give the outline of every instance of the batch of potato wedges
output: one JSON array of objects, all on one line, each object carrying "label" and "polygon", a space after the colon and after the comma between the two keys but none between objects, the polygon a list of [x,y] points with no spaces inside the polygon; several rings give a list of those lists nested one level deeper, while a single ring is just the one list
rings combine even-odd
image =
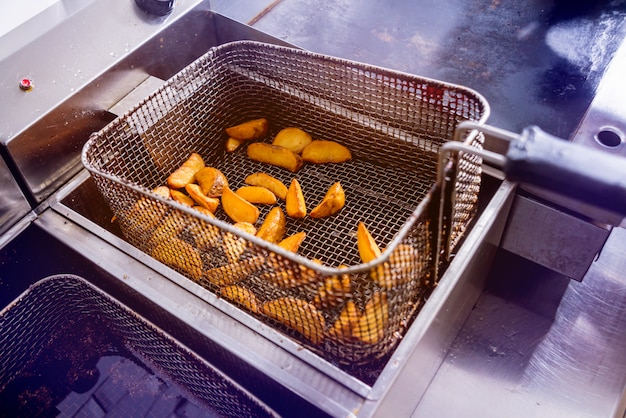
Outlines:
[{"label": "batch of potato wedges", "polygon": [[[213,246],[218,237],[228,254],[228,264],[212,269],[203,269],[200,255],[192,254],[198,250],[180,239],[176,249],[172,251],[172,239],[163,240],[152,251],[152,257],[183,271],[194,280],[206,279],[220,289],[221,296],[257,314],[264,314],[298,332],[317,346],[327,337],[339,342],[358,342],[372,345],[383,339],[389,320],[389,310],[387,294],[384,290],[392,289],[410,280],[418,263],[417,249],[401,243],[392,254],[389,261],[380,265],[369,274],[379,287],[361,308],[351,299],[352,285],[348,274],[325,277],[301,265],[296,278],[289,270],[267,267],[273,263],[265,257],[240,258],[246,249],[246,241],[226,232],[217,230],[202,237],[196,236],[196,247],[201,249]],[[287,218],[321,218],[333,216],[346,205],[345,194],[340,182],[333,183],[318,205],[309,212],[298,180],[294,177],[288,187],[279,180],[263,172],[255,172],[245,178],[245,186],[232,190],[225,175],[216,167],[207,166],[199,154],[194,153],[167,178],[167,186],[161,186],[153,191],[164,198],[170,198],[195,209],[213,219],[217,210],[222,210],[233,222],[233,226],[292,252],[297,252],[306,237],[305,230],[285,237]],[[295,173],[306,163],[315,164],[342,163],[352,159],[350,149],[334,141],[313,140],[309,134],[297,127],[287,127],[278,132],[271,143],[251,142],[247,145],[247,156],[253,160],[283,168]],[[261,303],[251,290],[238,284],[253,272],[273,285],[285,289],[321,281],[315,297],[311,300],[288,296]],[[228,138],[225,145],[226,152],[232,152],[244,143],[265,137],[268,132],[268,121],[263,118],[248,121],[225,129]],[[381,251],[363,222],[359,222],[357,229],[357,246],[362,262],[366,263],[380,257]],[[322,310],[337,307],[343,305],[333,324],[327,327]],[[274,205],[257,228],[260,212],[257,205]],[[277,203],[279,199],[284,201],[285,213]]]}]

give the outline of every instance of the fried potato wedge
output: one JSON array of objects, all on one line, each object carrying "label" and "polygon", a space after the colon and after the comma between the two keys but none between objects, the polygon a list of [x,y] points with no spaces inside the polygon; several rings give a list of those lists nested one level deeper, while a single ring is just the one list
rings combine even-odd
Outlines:
[{"label": "fried potato wedge", "polygon": [[273,207],[270,211],[258,231],[256,236],[272,243],[279,243],[284,237],[286,230],[286,219],[283,210],[279,207]]},{"label": "fried potato wedge", "polygon": [[284,297],[267,302],[262,305],[262,312],[266,315],[282,323],[288,327],[300,333],[314,344],[318,345],[322,343],[324,336],[325,320],[321,313],[311,304],[304,300],[292,297]]},{"label": "fried potato wedge", "polygon": [[344,274],[337,276],[331,276],[326,278],[317,293],[313,301],[313,303],[317,308],[324,309],[332,308],[340,304],[351,296],[352,288],[350,277],[348,274]]},{"label": "fried potato wedge", "polygon": [[210,167],[204,167],[195,174],[195,179],[201,189],[203,194],[210,197],[217,197],[221,196],[224,187],[228,186],[228,182],[226,177],[218,168]]},{"label": "fried potato wedge", "polygon": [[348,342],[353,340],[353,331],[357,326],[359,321],[360,313],[354,301],[348,300],[338,317],[328,332],[328,337],[334,339],[340,342]]},{"label": "fried potato wedge", "polygon": [[334,215],[344,207],[345,203],[345,193],[340,183],[341,182],[336,182],[329,188],[320,204],[313,209],[310,213],[311,218],[322,218]]},{"label": "fried potato wedge", "polygon": [[367,303],[352,333],[353,337],[366,344],[375,344],[384,338],[385,330],[388,326],[389,318],[389,310],[387,298],[387,294],[383,292],[375,292]]},{"label": "fried potato wedge", "polygon": [[[223,250],[231,263],[237,262],[248,246],[250,242],[245,239],[226,231],[223,236]],[[247,222],[236,222],[233,226],[252,235],[255,235],[257,231],[256,227],[252,224]]]},{"label": "fried potato wedge", "polygon": [[418,277],[420,266],[420,253],[417,248],[405,243],[400,243],[394,250],[387,261],[377,267],[371,274],[373,279],[384,289],[391,289],[401,285],[405,284]]},{"label": "fried potato wedge", "polygon": [[263,204],[272,205],[276,203],[277,201],[276,195],[266,188],[259,186],[244,186],[237,189],[236,194],[243,198],[247,201],[253,204]]},{"label": "fried potato wedge", "polygon": [[241,144],[246,141],[236,139],[231,137],[230,137],[226,140],[225,144],[225,148],[226,152],[232,153],[233,152],[237,149],[238,149]]},{"label": "fried potato wedge", "polygon": [[244,287],[237,285],[231,285],[220,288],[220,295],[226,299],[247,309],[253,313],[258,313],[260,310],[260,304],[255,294],[250,290]]},{"label": "fried potato wedge", "polygon": [[[323,277],[319,273],[312,269],[303,265],[290,265],[288,266],[280,265],[276,259],[270,256],[267,260],[266,263],[270,268],[262,272],[259,277],[264,280],[276,286],[286,289],[301,286],[320,281]],[[318,264],[322,264],[321,260],[313,259],[312,261]]]},{"label": "fried potato wedge", "polygon": [[301,153],[302,151],[308,144],[312,142],[312,136],[300,128],[294,127],[287,127],[278,132],[274,138],[272,144],[284,147],[292,151],[297,154]]},{"label": "fried potato wedge", "polygon": [[240,124],[226,128],[225,131],[228,136],[235,139],[243,141],[255,140],[261,138],[267,134],[269,127],[268,120],[264,118],[259,118],[257,119],[249,120]]},{"label": "fried potato wedge", "polygon": [[190,278],[196,281],[200,280],[203,274],[201,254],[193,246],[182,240],[174,237],[160,243],[152,250],[151,255],[159,261],[185,274]]},{"label": "fried potato wedge", "polygon": [[193,207],[196,203],[191,197],[181,191],[172,189],[170,192],[172,199],[186,206]]},{"label": "fried potato wedge", "polygon": [[228,286],[239,282],[245,279],[259,269],[264,264],[264,257],[258,256],[241,260],[235,263],[231,263],[204,271],[202,275],[202,278],[207,280],[214,285],[219,286]]},{"label": "fried potato wedge", "polygon": [[222,206],[227,215],[235,222],[249,222],[247,223],[255,224],[259,216],[260,212],[258,208],[241,197],[234,192],[228,187],[224,187],[221,198]]},{"label": "fried potato wedge", "polygon": [[161,197],[165,199],[170,198],[171,196],[170,188],[166,186],[159,186],[152,190],[152,192]]},{"label": "fried potato wedge", "polygon": [[280,146],[259,142],[250,144],[247,148],[247,154],[250,159],[260,162],[280,167],[295,173],[300,169],[303,163],[302,159],[299,155],[288,149]]},{"label": "fried potato wedge", "polygon": [[184,218],[180,213],[175,211],[163,218],[159,219],[158,227],[156,228],[150,238],[149,244],[155,246],[161,243],[166,242],[173,238],[175,238],[186,228],[186,222]]},{"label": "fried potato wedge", "polygon": [[190,183],[185,186],[185,189],[189,195],[197,205],[201,206],[212,212],[215,212],[219,205],[220,201],[217,197],[209,197],[205,195],[202,191],[201,187],[197,184],[193,183]]},{"label": "fried potato wedge", "polygon": [[292,179],[292,180],[287,193],[286,200],[286,208],[287,216],[294,218],[303,218],[307,215],[307,210],[305,201],[301,186],[297,179]]},{"label": "fried potato wedge", "polygon": [[371,234],[367,229],[363,222],[359,222],[357,230],[357,245],[359,254],[361,259],[363,263],[369,262],[375,259],[381,255],[381,251]]},{"label": "fried potato wedge", "polygon": [[334,141],[322,140],[314,140],[303,149],[301,154],[303,161],[316,164],[331,163],[341,163],[350,160],[352,157],[350,150],[346,147]]},{"label": "fried potato wedge", "polygon": [[256,186],[263,187],[271,191],[274,195],[285,201],[288,190],[286,186],[279,180],[265,173],[260,172],[256,172],[246,177],[244,181],[247,184],[251,186]]},{"label": "fried potato wedge", "polygon": [[192,153],[182,165],[172,173],[171,173],[167,179],[168,186],[174,189],[179,189],[184,187],[189,183],[193,182],[196,172],[205,167],[204,159],[197,153]]},{"label": "fried potato wedge", "polygon": [[297,252],[300,246],[306,237],[306,232],[302,231],[285,238],[277,244],[280,246],[280,247],[288,251]]}]

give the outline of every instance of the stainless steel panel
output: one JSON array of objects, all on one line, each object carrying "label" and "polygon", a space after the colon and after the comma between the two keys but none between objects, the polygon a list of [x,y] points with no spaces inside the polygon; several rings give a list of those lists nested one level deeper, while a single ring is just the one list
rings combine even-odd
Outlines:
[{"label": "stainless steel panel", "polygon": [[595,225],[588,221],[579,218],[532,199],[520,195],[516,197],[501,244],[501,248],[540,264],[573,279],[582,280],[589,267],[604,244],[610,232],[610,228]]},{"label": "stainless steel panel", "polygon": [[30,210],[30,206],[11,173],[4,160],[0,158],[0,236],[8,231],[14,224],[27,215]]}]

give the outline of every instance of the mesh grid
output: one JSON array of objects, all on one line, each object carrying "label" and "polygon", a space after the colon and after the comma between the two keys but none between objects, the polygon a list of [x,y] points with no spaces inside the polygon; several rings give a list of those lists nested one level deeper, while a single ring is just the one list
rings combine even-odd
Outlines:
[{"label": "mesh grid", "polygon": [[60,275],[41,280],[34,285],[0,314],[0,351],[2,358],[2,367],[0,371],[0,392],[35,359],[47,350],[54,340],[64,333],[68,326],[76,326],[82,321],[96,321],[102,332],[106,329],[118,337],[128,349],[139,353],[179,385],[188,391],[188,395],[209,410],[228,417],[245,417],[276,416],[272,411],[235,383],[155,327],[141,319],[127,308],[94,287],[80,277],[68,275]]},{"label": "mesh grid", "polygon": [[[365,362],[385,355],[397,344],[433,282],[437,223],[421,203],[429,200],[436,177],[438,146],[452,138],[455,127],[461,120],[483,121],[487,115],[487,104],[472,91],[456,86],[300,50],[244,41],[218,46],[189,66],[137,107],[90,138],[83,151],[83,161],[117,217],[124,234],[132,244],[219,295],[229,285],[227,295],[263,321],[284,332],[324,357],[351,364]],[[225,227],[228,217],[218,208],[216,221],[155,196],[150,190],[160,185],[193,152],[199,153],[207,164],[221,169],[233,190],[243,185],[245,176],[260,170],[288,184],[294,176],[301,183],[308,208],[316,206],[332,183],[340,181],[346,193],[346,206],[339,214],[323,219],[288,219],[287,235],[306,230],[307,237],[296,256],[273,246],[262,245],[249,236]],[[270,121],[269,142],[282,127],[297,126],[318,139],[336,140],[351,149],[353,160],[341,164],[305,165],[296,173],[252,161],[246,155],[245,146],[232,153],[224,152],[224,128],[261,116]],[[362,220],[383,250],[403,230],[399,241],[372,268],[361,268],[356,242],[356,228]],[[460,237],[473,212],[475,188],[460,186],[454,208],[456,238]],[[459,164],[459,178],[479,186],[479,161],[467,160],[468,164]],[[346,275],[349,289],[333,288],[332,303],[315,304],[317,296]],[[270,210],[261,206],[260,224]],[[349,274],[343,274],[339,266],[353,266]],[[381,285],[390,274],[395,282]],[[318,268],[310,260],[322,263],[327,269]]]}]

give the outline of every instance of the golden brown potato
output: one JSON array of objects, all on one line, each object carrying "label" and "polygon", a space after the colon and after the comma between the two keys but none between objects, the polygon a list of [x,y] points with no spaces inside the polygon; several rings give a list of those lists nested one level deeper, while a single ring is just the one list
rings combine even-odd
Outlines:
[{"label": "golden brown potato", "polygon": [[328,332],[329,337],[342,342],[348,342],[353,340],[352,334],[354,329],[357,327],[359,321],[360,313],[356,305],[353,301],[349,300],[346,303],[338,318]]},{"label": "golden brown potato", "polygon": [[[237,262],[248,246],[250,242],[245,239],[228,232],[223,233],[223,250],[231,263]],[[257,231],[255,226],[253,224],[246,222],[236,222],[233,226],[252,235],[255,235]]]},{"label": "golden brown potato", "polygon": [[343,275],[327,277],[322,285],[319,289],[312,303],[318,308],[328,309],[338,305],[349,298],[351,295],[352,290],[350,276],[347,274],[341,274]]},{"label": "golden brown potato", "polygon": [[302,150],[301,154],[303,161],[317,164],[330,163],[339,163],[347,161],[352,158],[350,150],[346,147],[334,141],[320,140],[314,140]]},{"label": "golden brown potato", "polygon": [[211,283],[217,286],[225,286],[237,283],[245,279],[260,268],[264,262],[264,258],[260,256],[244,259],[243,260],[204,271],[202,277]]},{"label": "golden brown potato", "polygon": [[[317,271],[303,265],[288,265],[290,266],[281,265],[276,258],[271,256],[266,259],[266,264],[269,268],[262,272],[259,277],[264,280],[276,286],[283,288],[292,288],[320,281],[322,277]],[[312,261],[318,264],[322,264],[321,260],[313,259]]]},{"label": "golden brown potato", "polygon": [[219,169],[212,167],[204,167],[195,174],[195,179],[201,189],[203,194],[210,197],[217,197],[221,196],[224,187],[228,186],[228,182],[226,177]]},{"label": "golden brown potato", "polygon": [[189,183],[193,182],[196,172],[205,167],[204,161],[200,155],[196,153],[192,153],[188,159],[176,170],[168,176],[167,182],[168,186],[174,189],[179,189],[185,187]]},{"label": "golden brown potato", "polygon": [[286,196],[286,211],[288,216],[292,218],[304,218],[307,213],[306,205],[303,193],[300,184],[296,178],[292,179],[292,180]]},{"label": "golden brown potato", "polygon": [[260,213],[258,208],[241,197],[227,187],[224,187],[221,199],[223,208],[227,215],[235,222],[247,222],[255,225]]},{"label": "golden brown potato", "polygon": [[273,141],[272,144],[284,147],[298,154],[310,143],[312,142],[312,137],[306,132],[296,127],[287,127],[278,132]]},{"label": "golden brown potato", "polygon": [[379,342],[384,336],[385,330],[388,326],[389,318],[389,311],[387,297],[386,293],[382,292],[375,292],[371,298],[367,303],[362,314],[352,332],[353,337],[366,344],[373,344]]},{"label": "golden brown potato", "polygon": [[265,173],[259,172],[250,175],[245,178],[245,183],[252,186],[256,186],[263,187],[271,191],[274,195],[283,200],[285,200],[287,193],[287,187],[279,180]]},{"label": "golden brown potato", "polygon": [[247,149],[247,156],[253,160],[286,169],[292,172],[297,172],[303,164],[302,159],[299,155],[288,149],[280,146],[265,143],[257,142],[249,145]]},{"label": "golden brown potato", "polygon": [[230,153],[235,151],[244,141],[230,137],[226,140],[225,145],[225,150]]},{"label": "golden brown potato", "polygon": [[316,345],[321,344],[323,340],[323,334],[325,326],[325,321],[323,315],[312,305],[304,300],[291,297],[285,297],[267,302],[262,305],[262,312],[266,315],[278,321],[302,334],[306,338]]},{"label": "golden brown potato", "polygon": [[359,222],[357,232],[357,244],[360,257],[363,263],[369,262],[375,259],[381,255],[381,251],[374,239],[368,230],[363,222]]},{"label": "golden brown potato", "polygon": [[306,237],[306,232],[302,231],[295,234],[285,238],[277,244],[288,251],[297,252],[300,246]]},{"label": "golden brown potato", "polygon": [[277,202],[276,196],[268,189],[263,187],[257,186],[244,186],[236,190],[236,194],[243,198],[247,201],[253,204],[267,204],[272,205]]},{"label": "golden brown potato", "polygon": [[371,274],[373,279],[384,289],[392,289],[399,285],[405,284],[418,277],[420,265],[420,254],[416,247],[404,243],[400,243],[391,254],[388,260],[377,267]]},{"label": "golden brown potato", "polygon": [[335,182],[329,189],[325,195],[321,203],[310,212],[310,216],[313,218],[322,218],[334,215],[344,207],[345,203],[345,194],[340,182]]},{"label": "golden brown potato", "polygon": [[238,140],[245,141],[253,140],[261,138],[267,134],[269,127],[268,119],[262,118],[249,120],[238,125],[226,128],[225,131],[230,137]]},{"label": "golden brown potato", "polygon": [[181,191],[172,189],[170,191],[172,199],[186,206],[191,207],[195,205],[195,201],[190,197]]},{"label": "golden brown potato", "polygon": [[171,193],[169,187],[165,186],[159,186],[154,189],[153,190],[152,192],[161,197],[165,199],[169,198],[171,197]]},{"label": "golden brown potato", "polygon": [[160,243],[153,249],[151,254],[154,258],[167,265],[185,274],[190,278],[197,281],[201,278],[203,273],[202,268],[202,260],[199,252],[193,246],[182,240],[174,237]]},{"label": "golden brown potato", "polygon": [[220,202],[218,198],[206,196],[199,185],[192,183],[190,183],[185,186],[185,189],[189,195],[197,205],[201,206],[212,212],[215,212]]},{"label": "golden brown potato", "polygon": [[221,296],[228,300],[245,308],[254,313],[258,313],[260,308],[260,304],[255,294],[250,290],[241,286],[237,285],[230,285],[221,288],[220,291]]},{"label": "golden brown potato", "polygon": [[257,233],[256,236],[272,243],[278,243],[283,239],[286,229],[286,219],[281,207],[275,207],[271,209]]}]

